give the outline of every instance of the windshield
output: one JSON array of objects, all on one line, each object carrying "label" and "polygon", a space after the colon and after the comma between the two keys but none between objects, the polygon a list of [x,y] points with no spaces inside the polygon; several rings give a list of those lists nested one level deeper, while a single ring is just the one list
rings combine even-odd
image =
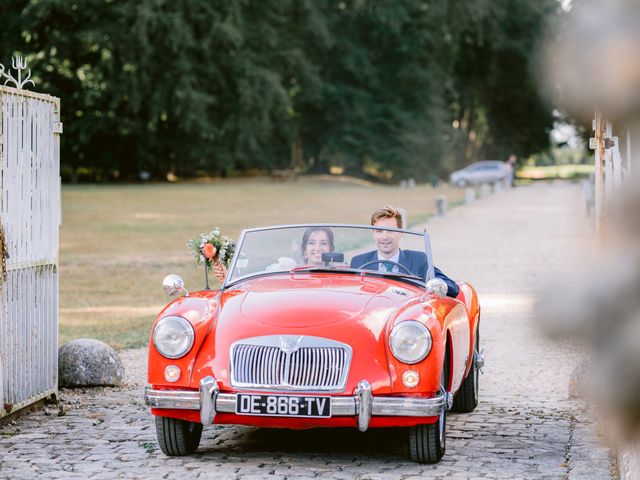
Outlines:
[{"label": "windshield", "polygon": [[252,276],[278,272],[334,270],[348,272],[359,272],[363,271],[396,278],[407,278],[422,283],[433,276],[433,272],[428,235],[399,229],[352,225],[337,225],[316,224],[308,225],[282,226],[245,230],[240,240],[223,287]]}]

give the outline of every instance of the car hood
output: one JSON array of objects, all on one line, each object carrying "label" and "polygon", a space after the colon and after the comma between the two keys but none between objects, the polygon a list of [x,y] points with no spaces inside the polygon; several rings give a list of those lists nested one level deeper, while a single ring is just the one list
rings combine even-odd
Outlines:
[{"label": "car hood", "polygon": [[[319,274],[298,275],[293,279],[289,276],[274,276],[252,281],[242,286],[239,298],[235,299],[234,305],[227,305],[223,310],[223,315],[233,314],[237,323],[240,316],[245,321],[271,327],[279,327],[297,329],[324,326],[353,321],[367,312],[367,307],[377,296],[379,300],[384,300],[389,287],[387,283],[378,279],[363,279],[353,275],[331,276]],[[388,305],[398,307],[398,298],[386,298]],[[378,308],[380,302],[375,302]]]},{"label": "car hood", "polygon": [[277,335],[296,335],[325,338],[354,346],[351,373],[355,379],[367,378],[373,385],[390,385],[385,338],[386,325],[406,304],[418,301],[420,290],[402,283],[377,277],[348,274],[306,274],[297,273],[272,275],[240,283],[222,294],[214,328],[204,344],[194,368],[194,380],[210,373],[220,382],[222,389],[230,389],[229,381],[230,349],[233,343],[254,337]]},{"label": "car hood", "polygon": [[346,323],[352,324],[372,315],[379,316],[381,309],[390,314],[414,295],[418,290],[408,286],[397,285],[384,279],[373,277],[363,277],[351,274],[334,275],[320,274],[296,274],[294,279],[289,275],[276,275],[251,280],[238,285],[235,289],[224,293],[218,324],[218,331],[232,325],[238,330],[241,326],[253,327],[258,330],[286,330],[313,329]]},{"label": "car hood", "polygon": [[365,285],[341,282],[323,282],[317,279],[304,279],[297,281],[295,286],[289,286],[287,281],[271,281],[253,285],[245,294],[240,310],[243,316],[257,323],[270,326],[294,328],[307,328],[312,326],[333,324],[352,320],[361,314],[374,297],[385,290],[381,285],[376,288],[364,289]]}]

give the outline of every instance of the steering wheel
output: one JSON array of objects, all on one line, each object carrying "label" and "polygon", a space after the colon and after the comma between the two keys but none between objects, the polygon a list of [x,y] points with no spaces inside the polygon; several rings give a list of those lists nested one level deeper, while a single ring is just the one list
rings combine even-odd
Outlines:
[{"label": "steering wheel", "polygon": [[375,260],[367,262],[359,267],[360,269],[364,269],[369,266],[382,263],[383,264],[390,264],[395,266],[407,273],[408,275],[415,276],[409,269],[397,262],[389,260]]}]

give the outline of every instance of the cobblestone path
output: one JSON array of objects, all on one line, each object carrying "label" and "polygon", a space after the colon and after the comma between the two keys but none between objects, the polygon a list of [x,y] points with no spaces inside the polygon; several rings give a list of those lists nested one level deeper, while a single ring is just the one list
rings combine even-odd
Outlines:
[{"label": "cobblestone path", "polygon": [[61,390],[65,414],[58,417],[56,408],[48,407],[0,428],[0,478],[22,479],[39,478],[161,478],[198,479],[255,478],[282,479],[326,478],[331,479],[466,479],[470,478],[525,479],[605,479],[614,478],[607,450],[601,447],[581,403],[567,399],[568,377],[582,355],[577,347],[569,343],[553,343],[536,332],[532,311],[536,293],[550,275],[582,263],[591,246],[579,201],[580,189],[567,185],[538,185],[499,193],[468,206],[455,209],[444,219],[434,219],[427,225],[433,236],[435,263],[450,276],[468,281],[478,289],[482,308],[481,336],[487,359],[485,373],[481,378],[481,403],[473,414],[448,416],[447,453],[438,465],[426,466],[407,462],[404,452],[405,436],[401,430],[373,430],[363,434],[350,429],[293,431],[230,426],[215,426],[205,429],[198,453],[188,458],[166,458],[158,448],[152,418],[142,400],[146,353],[144,349],[121,352],[128,370],[129,386],[121,389]]}]

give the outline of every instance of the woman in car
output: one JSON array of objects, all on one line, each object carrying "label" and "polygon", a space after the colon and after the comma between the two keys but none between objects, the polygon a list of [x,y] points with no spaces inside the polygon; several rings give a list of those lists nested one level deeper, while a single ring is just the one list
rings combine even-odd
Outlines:
[{"label": "woman in car", "polygon": [[[334,236],[332,230],[326,227],[311,227],[306,229],[303,235],[301,245],[301,256],[303,265],[318,266],[324,265],[322,258],[322,253],[334,252],[335,247]],[[219,281],[223,282],[227,274],[227,269],[225,265],[220,262],[215,262],[213,266],[214,274]]]},{"label": "woman in car", "polygon": [[322,227],[311,227],[304,231],[301,246],[301,255],[304,265],[324,265],[322,258],[322,253],[333,252],[335,248],[333,232],[330,228]]}]

